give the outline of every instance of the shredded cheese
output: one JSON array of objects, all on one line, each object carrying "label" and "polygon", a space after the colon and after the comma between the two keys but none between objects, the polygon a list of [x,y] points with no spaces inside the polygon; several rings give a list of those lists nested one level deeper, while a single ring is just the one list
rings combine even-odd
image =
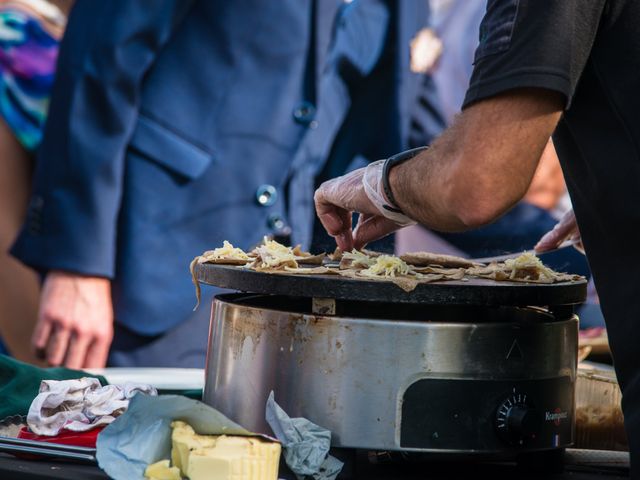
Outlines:
[{"label": "shredded cheese", "polygon": [[242,249],[234,247],[229,241],[225,240],[224,239],[223,246],[213,250],[204,252],[204,254],[200,256],[198,262],[201,263],[205,263],[208,261],[219,259],[226,259],[249,260],[248,256]]},{"label": "shredded cheese", "polygon": [[291,247],[287,247],[273,240],[268,240],[266,236],[262,245],[256,247],[255,252],[258,256],[259,260],[259,268],[277,268],[286,266],[294,268],[298,267],[295,255]]},{"label": "shredded cheese", "polygon": [[402,275],[406,275],[413,273],[409,265],[396,256],[388,255],[381,255],[372,260],[374,263],[366,269],[360,272],[360,276],[366,276],[375,277],[379,276],[390,277],[394,277],[398,274]]},{"label": "shredded cheese", "polygon": [[513,259],[507,259],[504,263],[506,268],[511,270],[510,279],[516,278],[518,271],[527,270],[533,270],[538,274],[538,278],[533,279],[537,280],[542,278],[552,280],[558,275],[551,269],[543,264],[541,260],[533,253],[529,252],[524,252],[523,254]]},{"label": "shredded cheese", "polygon": [[351,261],[350,265],[354,267],[359,267],[366,268],[370,267],[376,263],[376,258],[371,257],[364,253],[354,249],[350,252],[344,252],[342,255],[342,259],[347,261]]}]

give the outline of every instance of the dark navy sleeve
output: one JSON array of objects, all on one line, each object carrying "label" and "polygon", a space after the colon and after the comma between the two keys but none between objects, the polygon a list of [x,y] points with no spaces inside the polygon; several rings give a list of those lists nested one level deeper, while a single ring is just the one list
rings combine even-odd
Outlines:
[{"label": "dark navy sleeve", "polygon": [[442,110],[436,86],[431,75],[424,74],[422,79],[417,98],[417,103],[412,110],[412,113],[408,140],[409,148],[415,148],[421,146],[430,145],[435,138],[444,130],[446,123]]},{"label": "dark navy sleeve", "polygon": [[75,4],[61,45],[56,77],[45,133],[37,157],[33,194],[24,227],[11,252],[22,261],[42,271],[57,269],[98,276],[112,277],[114,273],[117,222],[122,192],[125,150],[136,122],[142,79],[153,63],[156,56],[193,3],[185,0],[110,0],[106,1],[78,0]]},{"label": "dark navy sleeve", "polygon": [[557,91],[565,96],[567,106],[570,105],[575,88],[589,56],[591,48],[598,31],[606,0],[594,0],[587,2],[579,0],[489,0],[479,33],[479,45],[476,51],[472,79],[464,101],[463,108],[475,102],[514,88],[537,87]]}]

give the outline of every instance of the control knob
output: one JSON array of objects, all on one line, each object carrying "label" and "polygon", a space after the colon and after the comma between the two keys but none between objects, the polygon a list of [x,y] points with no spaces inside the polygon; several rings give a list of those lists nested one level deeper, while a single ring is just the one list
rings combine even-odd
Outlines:
[{"label": "control knob", "polygon": [[512,445],[523,445],[534,439],[539,432],[542,423],[542,419],[539,413],[527,398],[526,394],[523,394],[515,392],[501,403],[496,412],[496,431],[502,440]]}]

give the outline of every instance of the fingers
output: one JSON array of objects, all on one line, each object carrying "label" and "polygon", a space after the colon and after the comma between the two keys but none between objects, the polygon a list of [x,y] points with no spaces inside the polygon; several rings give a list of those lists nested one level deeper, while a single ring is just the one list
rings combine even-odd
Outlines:
[{"label": "fingers", "polygon": [[53,366],[58,366],[64,363],[69,345],[69,341],[71,337],[71,333],[69,329],[65,328],[60,324],[56,324],[52,330],[46,349],[46,359],[49,364]]},{"label": "fingers", "polygon": [[314,196],[314,200],[318,217],[328,234],[334,237],[339,248],[343,251],[349,251],[353,250],[352,223],[351,213],[345,209],[334,205],[328,198],[326,184],[322,184]]},{"label": "fingers", "polygon": [[[72,362],[74,366],[69,368],[81,368],[81,365],[84,360],[84,354],[82,351],[82,345],[87,343],[83,336],[73,332],[69,321],[65,316],[52,312],[46,307],[41,311],[40,316],[33,339],[33,345],[36,350],[47,363],[52,366],[59,366],[63,364],[67,365],[70,354],[73,358]],[[86,345],[84,349],[86,352]]]},{"label": "fingers", "polygon": [[341,251],[346,252],[350,252],[355,248],[353,235],[350,229],[345,232],[341,234],[334,237],[337,245]]},{"label": "fingers", "polygon": [[551,230],[544,235],[543,236],[534,247],[534,250],[538,253],[543,253],[547,251],[555,248],[563,242],[566,237],[567,236],[559,234],[559,232],[555,230]]},{"label": "fingers", "polygon": [[381,238],[401,228],[398,224],[380,215],[374,215],[364,214],[359,217],[358,223],[353,233],[354,243],[354,247],[359,250],[363,248],[369,243],[373,241]]},{"label": "fingers", "polygon": [[338,235],[351,228],[351,215],[347,210],[334,204],[328,193],[329,188],[327,186],[328,182],[324,182],[319,188],[314,195],[314,201],[317,214],[322,224],[329,234],[334,236]]},{"label": "fingers", "polygon": [[52,324],[39,317],[38,321],[35,327],[31,342],[34,353],[39,359],[44,360],[47,358],[46,348],[48,343],[52,328]]},{"label": "fingers", "polygon": [[48,363],[53,366],[64,365],[69,368],[79,369],[89,367],[104,367],[113,335],[113,313],[109,280],[101,278],[82,277],[70,274],[49,274],[43,287],[39,317],[32,341],[35,351],[43,352]]},{"label": "fingers", "polygon": [[63,365],[68,368],[76,369],[89,368],[100,368],[106,365],[109,349],[113,336],[112,330],[102,332],[98,330],[92,332],[78,327],[72,329],[55,326],[46,349],[48,363],[53,366]]},{"label": "fingers", "polygon": [[568,211],[563,217],[554,227],[551,231],[547,232],[538,242],[533,249],[538,253],[541,253],[558,247],[563,242],[569,238],[575,237],[580,235],[577,223],[573,211]]},{"label": "fingers", "polygon": [[69,341],[66,357],[64,363],[66,367],[74,369],[80,369],[86,367],[90,367],[86,361],[88,357],[88,350],[92,339],[86,333],[82,332],[83,333],[76,333],[70,337],[70,343]]},{"label": "fingers", "polygon": [[[392,221],[383,221],[378,208],[368,195],[363,180],[367,172],[371,173],[374,170],[366,169],[359,169],[342,176],[323,183],[316,192],[314,198],[317,214],[322,224],[329,234],[334,237],[339,248],[343,251],[350,251],[354,248],[360,248],[370,241],[386,235],[400,227],[391,227]],[[363,226],[360,227],[360,240],[356,241],[352,229],[352,212],[358,212],[362,214]],[[365,219],[371,219],[372,223],[364,222]],[[373,184],[377,184],[378,180],[370,180]],[[379,164],[376,168],[380,170],[383,165]]]},{"label": "fingers", "polygon": [[105,335],[95,339],[93,343],[88,348],[86,354],[86,358],[84,366],[86,368],[101,368],[106,365],[110,346],[111,345],[112,335],[110,336]]}]

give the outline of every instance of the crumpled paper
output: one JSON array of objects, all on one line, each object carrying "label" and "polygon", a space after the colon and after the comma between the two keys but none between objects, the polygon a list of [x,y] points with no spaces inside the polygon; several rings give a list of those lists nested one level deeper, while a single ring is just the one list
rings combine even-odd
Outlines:
[{"label": "crumpled paper", "polygon": [[58,435],[63,429],[78,432],[90,430],[98,426],[109,424],[126,409],[131,398],[138,392],[157,395],[156,389],[149,385],[128,383],[123,385],[107,385],[103,387],[97,378],[84,377],[79,379],[65,380],[43,380],[40,385],[39,393],[32,402],[27,417],[28,426],[35,434],[53,436]]},{"label": "crumpled paper", "polygon": [[273,391],[268,398],[266,406],[266,420],[271,427],[278,440],[282,443],[284,458],[287,465],[296,475],[298,480],[302,480],[310,477],[316,480],[334,480],[342,469],[343,463],[328,454],[331,440],[331,432],[303,418],[290,418],[287,414],[275,401]]},{"label": "crumpled paper", "polygon": [[163,395],[156,397],[144,395],[136,395],[131,401],[126,412],[119,417],[98,435],[97,444],[97,458],[99,466],[114,480],[144,480],[144,469],[150,464],[160,460],[171,458],[171,430],[170,423],[174,420],[182,420],[189,424],[200,434],[218,435],[222,434],[251,436],[255,434],[241,427],[213,408],[199,401],[176,395]]}]

